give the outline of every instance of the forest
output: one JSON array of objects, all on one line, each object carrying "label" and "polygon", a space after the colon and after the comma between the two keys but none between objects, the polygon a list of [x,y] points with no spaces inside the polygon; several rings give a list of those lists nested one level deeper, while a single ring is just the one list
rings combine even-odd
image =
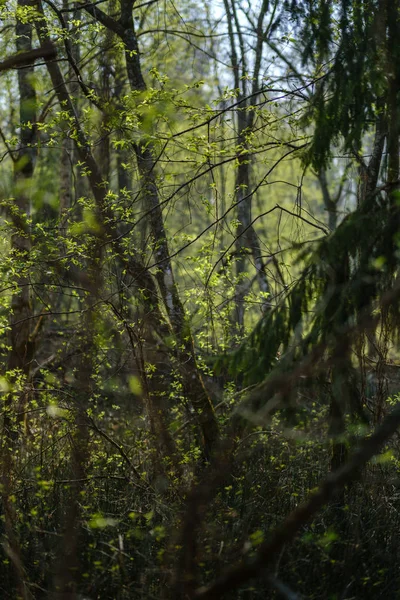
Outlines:
[{"label": "forest", "polygon": [[400,0],[0,0],[0,598],[15,600],[359,600],[400,598],[400,44]]}]

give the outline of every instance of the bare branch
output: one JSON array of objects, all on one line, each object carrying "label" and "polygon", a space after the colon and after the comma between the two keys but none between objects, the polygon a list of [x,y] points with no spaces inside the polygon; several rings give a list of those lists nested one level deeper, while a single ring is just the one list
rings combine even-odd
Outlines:
[{"label": "bare branch", "polygon": [[50,41],[44,44],[39,48],[15,54],[0,63],[0,72],[15,68],[25,67],[31,65],[39,58],[43,58],[49,60],[56,58],[57,52],[53,43]]}]

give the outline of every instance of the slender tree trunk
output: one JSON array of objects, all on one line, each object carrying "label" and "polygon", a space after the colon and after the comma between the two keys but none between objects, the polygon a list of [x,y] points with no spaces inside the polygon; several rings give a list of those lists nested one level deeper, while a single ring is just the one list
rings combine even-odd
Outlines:
[{"label": "slender tree trunk", "polygon": [[246,266],[249,262],[248,256],[252,257],[261,295],[260,305],[263,312],[269,308],[270,287],[266,273],[265,265],[262,259],[260,246],[256,232],[252,223],[252,195],[250,187],[250,173],[251,165],[246,136],[249,131],[248,122],[245,113],[240,112],[238,119],[238,129],[237,144],[240,149],[238,156],[238,166],[236,186],[236,200],[238,204],[238,222],[236,249],[238,257],[236,263],[237,275],[239,279],[236,295],[236,299],[238,323],[238,329],[241,334],[244,330],[244,306],[246,289],[241,278],[246,274]]},{"label": "slender tree trunk", "polygon": [[111,167],[110,128],[109,124],[110,118],[108,104],[111,97],[111,50],[109,49],[114,35],[112,31],[106,29],[103,44],[106,49],[102,54],[99,61],[99,72],[100,80],[99,84],[102,101],[105,102],[106,110],[103,111],[100,132],[100,138],[98,142],[98,149],[96,158],[103,176],[104,181],[110,183]]},{"label": "slender tree trunk", "polygon": [[[18,154],[14,160],[14,174],[15,204],[10,214],[14,230],[11,239],[11,251],[16,262],[16,269],[19,275],[16,281],[16,291],[12,294],[10,317],[10,326],[8,340],[10,348],[7,364],[7,370],[11,385],[20,385],[22,390],[17,394],[12,388],[6,397],[4,408],[2,450],[1,494],[4,513],[5,536],[4,547],[14,568],[16,590],[21,598],[26,599],[31,597],[26,584],[26,575],[22,560],[18,538],[15,530],[16,522],[15,508],[11,499],[12,490],[14,458],[12,450],[18,433],[17,428],[19,420],[18,413],[23,413],[27,392],[27,386],[33,353],[31,334],[31,306],[29,269],[28,264],[31,246],[31,238],[29,228],[31,181],[34,171],[36,156],[35,144],[36,136],[36,95],[32,80],[34,70],[33,65],[20,68],[18,74],[20,135]],[[16,28],[16,44],[18,52],[32,51],[32,26],[17,19]],[[18,7],[22,9],[32,6],[31,0],[18,0]],[[13,405],[17,398],[18,406]]]},{"label": "slender tree trunk", "polygon": [[[208,459],[219,436],[219,428],[212,404],[197,366],[193,340],[189,325],[186,319],[174,277],[157,186],[153,147],[146,139],[134,145],[141,180],[142,196],[145,200],[146,207],[150,212],[150,225],[157,265],[157,280],[164,305],[170,321],[171,328],[175,338],[175,349],[185,394],[196,411],[200,428],[204,454]],[[84,7],[87,11],[118,35],[125,44],[125,55],[128,80],[132,91],[144,91],[146,87],[141,69],[140,57],[132,14],[133,0],[124,0],[121,4],[121,16],[118,23],[96,7]]]},{"label": "slender tree trunk", "polygon": [[[20,145],[14,165],[15,207],[11,214],[14,230],[11,240],[12,253],[19,264],[18,268],[19,276],[17,282],[17,289],[12,297],[10,317],[9,345],[11,349],[8,359],[7,369],[15,375],[22,374],[27,381],[33,353],[33,346],[31,338],[31,306],[29,269],[28,264],[31,246],[31,239],[29,227],[31,183],[36,161],[36,96],[32,79],[34,71],[33,65],[18,69],[18,84],[20,99]],[[32,49],[32,26],[17,20],[16,29],[16,43],[18,52],[28,51]],[[7,435],[11,424],[11,415],[6,411],[4,422]],[[32,6],[32,2],[28,0],[19,0],[19,7]],[[7,410],[11,409],[11,393]]]},{"label": "slender tree trunk", "polygon": [[[244,313],[245,297],[247,286],[243,285],[243,280],[247,275],[246,269],[249,262],[248,256],[252,257],[260,292],[260,305],[263,313],[270,307],[268,298],[271,291],[260,249],[258,238],[252,222],[251,162],[248,137],[252,133],[254,124],[255,114],[249,107],[247,96],[249,92],[247,81],[249,73],[247,55],[241,24],[237,12],[235,0],[224,0],[224,7],[228,23],[228,34],[235,89],[239,95],[236,138],[237,158],[236,196],[238,224],[236,246],[237,259],[236,264],[236,272],[238,279],[238,283],[235,296],[236,300],[236,329],[241,336],[244,332]],[[260,9],[254,32],[256,39],[256,45],[254,51],[254,64],[252,72],[252,84],[251,89],[252,101],[256,101],[256,96],[259,90],[259,76],[263,52],[263,46],[266,34],[264,22],[269,6],[268,0],[263,0]]]},{"label": "slender tree trunk", "polygon": [[325,168],[321,168],[318,174],[318,178],[320,185],[325,209],[328,213],[328,226],[330,231],[334,231],[337,226],[337,207],[341,197],[334,199],[333,198],[329,190]]},{"label": "slender tree trunk", "polygon": [[88,293],[81,298],[81,317],[82,321],[79,336],[80,353],[76,370],[74,385],[74,428],[69,437],[71,449],[70,457],[73,480],[69,491],[70,495],[63,521],[63,532],[54,567],[53,600],[77,600],[80,580],[81,528],[81,503],[87,477],[86,469],[89,451],[89,435],[87,409],[89,399],[93,393],[93,361],[96,348],[94,339],[96,323],[95,308],[101,289],[101,239],[94,235],[90,254],[85,270],[77,274],[75,283],[80,287],[85,287]]},{"label": "slender tree trunk", "polygon": [[[179,471],[176,448],[174,441],[168,429],[168,423],[167,404],[164,400],[168,394],[167,374],[163,365],[159,365],[159,357],[161,353],[160,344],[157,338],[157,331],[147,324],[149,308],[141,306],[135,315],[130,299],[125,290],[121,289],[119,295],[125,318],[118,313],[117,318],[122,319],[131,344],[133,365],[139,376],[142,388],[141,397],[149,422],[150,432],[157,450],[153,463],[155,474],[165,474],[162,457],[168,457],[173,460],[176,472]],[[132,178],[129,171],[126,167],[130,161],[129,149],[125,147],[117,147],[116,152],[118,187],[120,202],[123,203],[132,198]],[[125,68],[118,64],[116,73],[114,98],[118,106],[120,98],[127,83]],[[155,365],[156,371],[150,378],[146,370],[146,364]],[[134,328],[131,324],[136,322],[142,324]]]},{"label": "slender tree trunk", "polygon": [[[132,254],[127,254],[120,242],[120,237],[116,227],[115,220],[107,200],[107,188],[98,165],[94,158],[88,141],[81,127],[73,106],[69,93],[58,64],[53,61],[47,61],[48,71],[59,101],[75,124],[76,148],[79,160],[87,167],[90,186],[97,206],[97,219],[105,239],[112,246],[124,268],[133,279],[132,286],[136,280],[136,286],[143,303],[144,310],[154,335],[163,339],[169,335],[169,330],[158,307],[158,294],[152,276],[141,262]],[[155,427],[160,423],[161,413],[154,404],[150,404],[149,415]],[[38,34],[43,44],[48,41],[48,33],[43,20],[37,24]],[[165,424],[155,430],[156,443],[164,444]],[[39,12],[43,13],[40,0],[36,0]],[[151,403],[154,398],[153,394],[149,394],[148,398]]]},{"label": "slender tree trunk", "polygon": [[155,166],[151,148],[137,145],[135,147],[141,181],[142,193],[146,199],[146,204],[150,213],[150,226],[154,242],[154,253],[157,265],[156,277],[165,308],[167,312],[176,341],[176,351],[179,372],[181,376],[185,394],[196,411],[202,433],[204,451],[208,459],[218,438],[218,426],[212,405],[196,363],[194,345],[192,336],[179,295],[170,258],[168,245],[155,177]]},{"label": "slender tree trunk", "polygon": [[60,172],[59,204],[59,220],[61,229],[65,224],[65,219],[68,211],[71,207],[72,203],[72,190],[73,148],[72,140],[66,136],[62,142],[61,149]]},{"label": "slender tree trunk", "polygon": [[[399,8],[397,3],[389,0],[386,5],[388,34],[387,41],[387,73],[389,80],[388,103],[388,134],[387,141],[388,163],[388,182],[394,184],[397,190],[400,186],[399,179],[400,169],[399,144],[400,120],[398,106],[398,97],[400,86],[400,77],[398,71],[398,66],[393,59],[400,33],[399,18]],[[396,206],[397,225],[399,222],[399,216],[398,201],[397,194],[392,194],[393,202]]]}]

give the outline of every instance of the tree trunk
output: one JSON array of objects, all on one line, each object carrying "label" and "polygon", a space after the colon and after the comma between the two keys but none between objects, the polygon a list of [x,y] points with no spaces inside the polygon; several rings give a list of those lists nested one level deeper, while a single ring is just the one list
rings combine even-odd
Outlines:
[{"label": "tree trunk", "polygon": [[[238,91],[238,109],[236,137],[237,157],[237,173],[235,189],[236,197],[238,223],[236,245],[237,260],[236,265],[236,272],[238,280],[235,297],[236,301],[236,328],[239,335],[244,335],[244,308],[246,289],[243,280],[247,275],[246,268],[249,261],[247,254],[252,256],[260,293],[260,306],[263,313],[271,307],[268,298],[271,292],[256,232],[252,223],[251,160],[248,137],[252,133],[255,116],[254,110],[249,107],[248,63],[241,23],[238,17],[235,0],[224,0],[224,7],[228,23],[228,34],[235,89]],[[254,63],[252,74],[251,96],[254,103],[259,90],[259,76],[263,51],[263,47],[266,36],[264,21],[269,8],[269,1],[263,0],[259,12],[257,22],[254,29],[256,44],[254,50]],[[275,12],[276,7],[271,9]]]},{"label": "tree trunk", "polygon": [[[31,183],[36,161],[36,94],[32,80],[34,69],[33,65],[18,69],[18,84],[20,99],[19,107],[20,119],[20,138],[19,149],[14,164],[15,206],[11,215],[14,230],[11,239],[11,245],[12,253],[19,265],[18,270],[19,276],[16,282],[17,288],[12,297],[10,316],[9,344],[11,349],[8,359],[7,369],[14,376],[23,375],[25,382],[28,378],[33,352],[33,346],[31,336],[31,313],[30,282],[28,261],[30,257],[31,239],[29,227]],[[22,52],[32,50],[32,26],[18,20],[16,26],[16,43],[18,52]],[[5,432],[7,437],[11,432],[12,424],[12,392],[8,400],[4,420]],[[19,0],[19,7],[32,6],[32,2],[28,0]],[[24,392],[20,399],[20,412],[23,412]]]},{"label": "tree trunk", "polygon": [[[156,181],[153,147],[146,139],[135,144],[135,150],[141,182],[141,188],[146,207],[150,212],[150,224],[157,265],[157,281],[175,340],[175,350],[185,394],[196,412],[200,427],[203,450],[205,457],[209,457],[219,436],[219,427],[210,398],[206,390],[196,362],[193,340],[189,323],[187,322],[174,277]],[[132,14],[132,0],[124,0],[121,4],[121,16],[118,22],[96,7],[85,6],[85,9],[104,25],[116,33],[125,44],[125,55],[128,80],[132,91],[144,91],[146,87],[141,70],[140,56],[137,42]]]},{"label": "tree trunk", "polygon": [[236,294],[237,318],[238,330],[240,334],[244,334],[244,304],[246,291],[242,279],[246,273],[246,265],[249,261],[247,254],[252,257],[261,294],[260,304],[263,313],[270,305],[267,299],[270,295],[270,288],[261,254],[260,246],[256,232],[252,223],[252,195],[250,187],[250,173],[251,165],[246,136],[249,131],[248,123],[252,123],[251,117],[248,122],[245,112],[239,112],[238,123],[237,144],[239,148],[238,158],[238,167],[236,185],[236,201],[238,205],[238,222],[236,248],[237,253],[236,272],[239,279]]},{"label": "tree trunk", "polygon": [[[29,227],[31,182],[34,170],[36,157],[35,143],[36,135],[36,95],[32,80],[34,70],[33,65],[18,68],[19,112],[20,136],[18,152],[14,161],[14,173],[15,203],[10,215],[13,226],[13,233],[11,237],[11,252],[16,264],[16,269],[19,274],[15,282],[16,288],[11,300],[10,323],[8,342],[10,349],[7,362],[7,371],[11,386],[19,385],[21,389],[17,395],[13,389],[7,394],[4,405],[2,451],[1,495],[4,517],[5,539],[3,545],[14,569],[15,586],[21,598],[28,599],[30,595],[26,583],[26,573],[22,562],[19,542],[16,530],[16,517],[14,504],[11,498],[12,491],[14,456],[12,450],[15,439],[19,433],[17,428],[20,421],[19,414],[24,412],[27,394],[27,386],[33,353],[31,334],[31,308],[29,266],[31,239]],[[32,26],[17,19],[16,26],[16,40],[17,52],[27,52],[32,50]],[[31,0],[18,0],[18,7],[22,9],[32,6]]]},{"label": "tree trunk", "polygon": [[[64,80],[58,64],[53,61],[46,61],[50,77],[57,94],[58,100],[75,124],[76,130],[76,148],[79,160],[87,167],[90,186],[97,206],[97,219],[105,239],[112,246],[124,268],[133,279],[132,285],[137,281],[138,294],[142,300],[144,311],[149,321],[153,335],[158,336],[162,339],[169,335],[169,330],[158,307],[157,300],[158,296],[156,287],[151,275],[142,263],[131,254],[127,254],[120,242],[120,237],[116,227],[115,220],[107,200],[107,188],[98,165],[93,156],[90,146],[80,125]],[[153,402],[154,398],[153,394],[149,394],[147,398],[151,405],[149,409],[149,417],[155,428],[160,421],[161,414]],[[48,34],[45,23],[42,21],[36,24],[39,37],[44,44],[48,41]],[[163,446],[165,438],[165,424],[155,431],[156,442]],[[38,10],[43,14],[41,2],[37,0]]]}]

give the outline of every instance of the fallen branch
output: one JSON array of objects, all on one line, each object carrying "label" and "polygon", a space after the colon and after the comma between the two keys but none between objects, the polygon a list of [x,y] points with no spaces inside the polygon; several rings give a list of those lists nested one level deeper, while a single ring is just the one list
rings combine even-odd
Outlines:
[{"label": "fallen branch", "polygon": [[262,544],[254,556],[226,570],[222,575],[209,585],[200,588],[194,593],[194,598],[204,600],[213,600],[221,598],[225,594],[236,589],[245,583],[259,575],[277,556],[284,546],[293,540],[305,524],[311,521],[319,510],[329,501],[336,492],[344,487],[346,483],[353,481],[359,476],[361,468],[375,455],[379,453],[383,446],[396,431],[400,424],[400,404],[385,419],[370,437],[365,438],[346,464],[336,471],[330,474],[321,484],[317,491],[311,495],[309,499],[291,512],[282,524],[276,528],[269,540]]}]

